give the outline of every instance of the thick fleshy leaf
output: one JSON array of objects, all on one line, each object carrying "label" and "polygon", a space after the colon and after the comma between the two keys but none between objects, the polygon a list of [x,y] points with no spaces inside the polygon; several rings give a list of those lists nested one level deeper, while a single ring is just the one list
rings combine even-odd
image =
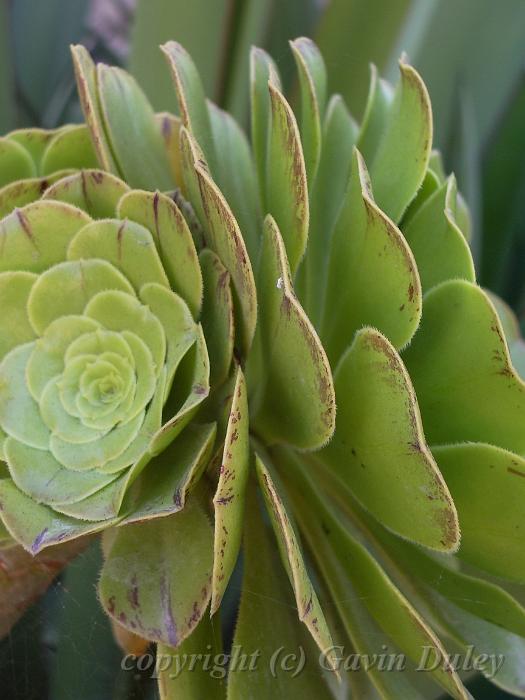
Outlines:
[{"label": "thick fleshy leaf", "polygon": [[213,104],[209,103],[212,131],[215,144],[220,149],[221,157],[217,163],[215,179],[222,193],[229,204],[241,230],[252,264],[256,262],[259,248],[262,219],[258,197],[257,183],[253,160],[249,144],[244,133],[233,117]]},{"label": "thick fleshy leaf", "polygon": [[376,154],[369,164],[370,174],[375,197],[379,207],[396,223],[400,220],[406,208],[415,196],[423,180],[428,163],[432,142],[432,117],[430,101],[427,90],[419,74],[402,59],[399,64],[401,76],[393,101],[389,109]]},{"label": "thick fleshy leaf", "polygon": [[96,168],[98,164],[88,130],[85,125],[62,127],[50,140],[42,156],[39,171],[44,177],[63,170]]},{"label": "thick fleshy leaf", "polygon": [[315,590],[310,579],[303,557],[300,544],[293,525],[282,498],[269,470],[260,457],[256,454],[256,463],[257,475],[280,551],[282,560],[289,577],[294,593],[299,618],[306,626],[324,658],[325,662],[332,670],[336,670],[337,663],[333,640]]},{"label": "thick fleshy leaf", "polygon": [[437,550],[454,551],[459,545],[459,528],[456,510],[446,484],[426,444],[416,397],[408,374],[398,354],[385,337],[373,329],[364,329],[358,333],[354,342],[342,359],[335,372],[335,383],[338,406],[335,436],[319,457],[335,472],[343,485],[354,493],[360,503],[389,529],[405,538]]},{"label": "thick fleshy leaf", "polygon": [[101,258],[109,262],[122,272],[138,292],[145,283],[157,283],[169,288],[169,283],[156,248],[152,234],[144,227],[132,221],[127,220],[121,221],[117,219],[107,219],[93,222],[85,227],[74,237],[69,246],[67,253],[67,260],[80,260],[84,258]]},{"label": "thick fleshy leaf", "polygon": [[403,226],[403,232],[415,257],[424,292],[443,281],[459,278],[475,282],[475,273],[473,259],[466,240],[456,221],[456,206],[457,193],[455,179],[452,177],[429,197],[410,220],[407,226]]},{"label": "thick fleshy leaf", "polygon": [[116,175],[120,174],[105,131],[104,119],[100,105],[98,91],[98,80],[96,67],[87,50],[82,45],[76,45],[71,48],[78,92],[87,124],[90,130],[94,147],[100,166],[104,169]]},{"label": "thick fleshy leaf", "polygon": [[270,122],[270,100],[268,88],[269,80],[275,86],[280,87],[280,80],[277,67],[272,58],[263,50],[253,46],[250,55],[250,80],[251,118],[251,138],[258,177],[260,194],[264,212],[266,209],[266,193],[267,183],[266,178],[268,150],[268,138]]},{"label": "thick fleshy leaf", "polygon": [[496,309],[499,318],[501,322],[505,337],[510,347],[516,341],[521,338],[521,331],[518,318],[512,309],[506,302],[494,293],[489,290],[485,290],[489,298]]},{"label": "thick fleshy leaf", "polygon": [[168,197],[158,192],[154,193],[134,190],[120,200],[117,211],[117,217],[124,219],[128,218],[142,225],[152,233],[167,276],[174,291],[181,295],[190,308],[195,318],[199,315],[202,299],[202,277],[193,239],[185,219],[176,204]]},{"label": "thick fleshy leaf", "polygon": [[[408,572],[413,580],[417,579],[421,585],[434,590],[462,609],[485,621],[525,637],[525,608],[502,587],[477,576],[464,573],[457,568],[455,560],[443,557],[434,557],[420,548],[411,545],[392,535],[382,528],[375,526],[373,530],[374,534],[384,545],[391,557],[395,559],[396,564]],[[477,449],[485,447],[474,445]]]},{"label": "thick fleshy leaf", "polygon": [[181,171],[182,171],[181,194],[186,205],[184,209],[179,201],[180,206],[190,227],[198,251],[205,245],[203,229],[206,221],[206,217],[201,196],[199,181],[195,167],[196,162],[207,169],[208,167],[201,149],[194,138],[186,128],[181,126],[180,133]]},{"label": "thick fleshy leaf", "polygon": [[9,437],[5,444],[5,453],[11,477],[18,488],[38,503],[43,503],[50,506],[71,503],[81,500],[98,491],[115,479],[117,475],[108,475],[93,471],[79,473],[66,469],[56,461],[50,452],[36,449],[28,446]]},{"label": "thick fleshy leaf", "polygon": [[298,70],[301,96],[301,109],[300,130],[304,156],[307,179],[310,184],[314,181],[319,163],[321,152],[321,122],[323,118],[326,98],[326,85],[327,79],[325,66],[321,55],[315,44],[309,38],[302,37],[290,42]]},{"label": "thick fleshy leaf", "polygon": [[46,590],[53,580],[67,564],[83,550],[89,542],[89,537],[54,547],[50,550],[34,556],[27,552],[20,546],[15,544],[0,549],[0,639],[4,638],[9,632],[12,627],[23,614]]},{"label": "thick fleshy leaf", "polygon": [[[144,468],[151,460],[153,456],[150,450],[152,440],[151,436],[160,428],[164,392],[163,391],[165,372],[163,372],[158,386],[158,390],[147,410],[145,418],[136,438],[118,457],[105,463],[98,471],[109,474],[122,473],[118,478],[96,493],[73,504],[55,506],[56,510],[67,515],[80,520],[111,521],[110,524],[119,520],[117,517],[121,511],[123,501],[128,489],[138,477]],[[129,468],[122,472],[125,467]]]},{"label": "thick fleshy leaf", "polygon": [[335,95],[329,102],[323,127],[321,156],[317,176],[310,186],[310,223],[306,256],[297,278],[296,288],[312,322],[318,327],[322,312],[326,288],[326,280],[332,235],[348,184],[352,160],[352,152],[357,136],[357,126],[339,95]]},{"label": "thick fleshy leaf", "polygon": [[293,495],[297,516],[309,542],[310,548],[318,563],[351,639],[356,646],[356,641],[352,637],[353,624],[352,605],[348,606],[348,581],[352,584],[371,615],[397,646],[416,664],[420,663],[423,649],[427,650],[430,665],[427,672],[456,700],[465,700],[468,696],[458,674],[438,663],[436,668],[432,669],[436,660],[441,661],[447,653],[438,637],[408,600],[389,578],[374,557],[360,541],[361,533],[342,517],[326,497],[322,496],[312,477],[311,469],[308,473],[296,458],[285,458],[283,474],[293,480]]},{"label": "thick fleshy leaf", "polygon": [[38,504],[19,490],[10,479],[2,479],[0,483],[0,505],[2,513],[2,520],[10,533],[30,554],[34,555],[48,547],[79,538],[89,534],[95,533],[115,523],[117,520],[100,522],[81,522],[73,518],[63,515],[44,505]]},{"label": "thick fleshy leaf", "polygon": [[[204,698],[208,700],[223,700],[225,696],[225,683],[224,678],[227,673],[226,661],[229,657],[222,654],[222,646],[220,642],[218,631],[218,622],[204,614],[200,621],[189,637],[176,649],[162,644],[158,645],[156,657],[157,661],[156,669],[158,674],[158,688],[161,700],[172,700],[176,698]],[[198,658],[199,654],[210,654],[210,658],[214,660],[214,666],[208,669],[204,663],[192,667],[189,659]]]},{"label": "thick fleshy leaf", "polygon": [[511,364],[500,321],[494,308],[487,296],[480,288],[468,282],[459,280],[445,282],[427,293],[424,299],[422,324],[411,345],[404,353],[404,359],[415,387],[429,444],[436,445],[466,441],[487,442],[525,455],[525,432],[523,428],[523,417],[525,409],[525,382],[519,378]]},{"label": "thick fleshy leaf", "polygon": [[158,189],[169,190],[173,185],[170,167],[161,133],[153,110],[142,90],[131,75],[119,68],[98,64],[97,69],[98,98],[106,132],[110,147],[118,168],[124,179],[131,187],[150,190]]},{"label": "thick fleshy leaf", "polygon": [[36,337],[27,312],[27,302],[34,284],[37,279],[37,275],[28,272],[18,271],[0,273],[0,308],[2,308],[3,322],[3,329],[0,338],[0,359],[4,357],[12,348],[30,341]]},{"label": "thick fleshy leaf", "polygon": [[465,656],[473,648],[476,657],[480,658],[481,672],[489,678],[491,682],[514,696],[525,698],[525,676],[523,664],[523,656],[525,652],[525,642],[524,638],[503,629],[467,612],[437,593],[433,593],[433,611],[451,635],[460,645]]},{"label": "thick fleshy leaf", "polygon": [[62,179],[48,188],[44,193],[43,198],[63,201],[78,207],[96,219],[103,219],[115,216],[117,205],[121,197],[129,191],[128,186],[121,180],[109,173],[99,170],[83,170]]},{"label": "thick fleshy leaf", "polygon": [[182,122],[180,118],[168,112],[156,113],[156,120],[163,138],[173,181],[179,188],[182,182],[181,161],[181,157],[179,145],[180,141],[180,130]]},{"label": "thick fleshy leaf", "polygon": [[22,270],[34,272],[42,272],[52,265],[62,262],[66,257],[68,245],[78,231],[92,220],[84,212],[66,203],[49,201],[38,201],[16,210],[0,222],[0,272]]},{"label": "thick fleshy leaf", "polygon": [[49,449],[57,461],[68,469],[81,472],[95,468],[102,467],[112,460],[118,458],[134,440],[137,436],[144,420],[144,411],[125,423],[118,426],[104,436],[87,443],[74,443],[61,439],[57,434],[53,434],[49,442]]},{"label": "thick fleshy leaf", "polygon": [[376,65],[370,64],[370,76],[369,91],[361,126],[357,146],[369,167],[374,158],[387,122],[393,99],[393,90],[391,84],[379,77]]},{"label": "thick fleshy leaf", "polygon": [[[244,538],[244,572],[240,606],[233,642],[234,648],[238,646],[247,657],[248,671],[239,664],[231,668],[228,683],[228,700],[266,700],[270,697],[283,698],[300,697],[306,700],[327,700],[332,696],[323,678],[323,671],[318,661],[319,653],[307,631],[297,618],[294,599],[289,581],[270,533],[261,515],[254,488],[250,489],[246,512],[246,522]],[[286,670],[284,665],[277,660],[276,649],[280,649],[279,658],[287,657],[294,670]],[[302,671],[294,675],[293,671],[300,667]]]},{"label": "thick fleshy leaf", "polygon": [[238,322],[239,337],[237,342],[245,353],[249,350],[254,335],[257,318],[257,300],[255,284],[251,263],[237,222],[226,200],[206,170],[197,163],[195,167],[197,173],[200,190],[207,221],[205,232],[206,239],[209,246],[217,255],[230,274],[234,295],[234,302],[240,313],[235,317]]},{"label": "thick fleshy leaf", "polygon": [[15,141],[10,139],[0,138],[0,186],[6,185],[14,181],[29,178],[34,178],[37,174],[36,169],[32,159],[26,149]]},{"label": "thick fleshy leaf", "polygon": [[496,575],[525,584],[525,527],[523,523],[523,501],[525,497],[525,459],[505,450],[487,444],[464,444],[433,448],[434,455],[449,487],[457,507],[462,535],[461,545],[458,556],[480,568]]},{"label": "thick fleshy leaf", "polygon": [[238,366],[234,385],[217,487],[213,500],[215,517],[214,524],[214,561],[212,583],[211,615],[215,613],[219,607],[237,560],[241,543],[244,520],[245,500],[245,492],[248,476],[249,454],[249,420],[246,384],[242,370]]},{"label": "thick fleshy leaf", "polygon": [[49,325],[44,333],[35,344],[26,368],[25,377],[28,388],[35,400],[39,400],[48,382],[64,371],[64,355],[69,345],[77,338],[83,334],[97,330],[100,326],[94,321],[81,316],[68,316],[57,319]]},{"label": "thick fleshy leaf", "polygon": [[153,283],[144,285],[141,289],[140,294],[141,301],[146,304],[154,315],[160,322],[163,327],[167,342],[166,365],[167,376],[166,381],[166,397],[171,389],[174,376],[181,361],[199,334],[197,326],[193,320],[190,310],[182,298],[173,292],[158,284]]},{"label": "thick fleshy leaf", "polygon": [[264,367],[264,379],[255,389],[260,391],[254,403],[254,424],[268,442],[282,442],[304,449],[318,448],[329,440],[333,432],[335,420],[335,399],[331,371],[322,345],[314,329],[294,295],[284,244],[276,223],[270,216],[265,222],[261,262],[259,273],[260,323],[260,337]]},{"label": "thick fleshy leaf", "polygon": [[94,320],[107,330],[119,333],[129,341],[130,336],[124,336],[125,331],[139,337],[148,349],[155,366],[155,372],[157,376],[163,365],[166,353],[166,339],[163,326],[155,315],[144,305],[139,302],[136,297],[122,291],[110,290],[97,293],[87,304],[84,311],[85,316]]},{"label": "thick fleshy leaf", "polygon": [[144,472],[130,490],[123,507],[125,512],[129,512],[119,524],[122,525],[170,515],[183,509],[189,494],[200,478],[204,469],[209,465],[216,434],[216,424],[191,425],[164,451],[151,460]]},{"label": "thick fleshy leaf", "polygon": [[398,228],[386,217],[373,200],[366,168],[358,151],[354,151],[350,183],[340,215],[333,235],[324,311],[322,335],[331,361],[334,366],[342,353],[351,342],[356,331],[363,326],[374,326],[384,334],[398,350],[409,342],[417,329],[421,316],[421,286],[416,264],[410,249]]},{"label": "thick fleshy leaf", "polygon": [[[403,231],[407,228],[411,220],[419,211],[427,201],[445,182],[441,182],[439,176],[428,166],[426,173],[420,188],[416,196],[412,201],[405,212],[401,221],[400,226]],[[454,202],[454,205],[457,198],[456,195]]]},{"label": "thick fleshy leaf", "polygon": [[204,284],[204,295],[201,319],[210,358],[210,382],[212,386],[220,385],[227,378],[233,357],[234,341],[235,337],[233,300],[230,285],[230,275],[217,256],[209,249],[204,249],[200,256],[200,261]]},{"label": "thick fleshy leaf", "polygon": [[0,189],[0,219],[13,212],[16,207],[21,208],[41,198],[48,188],[51,185],[58,180],[69,175],[71,171],[67,170],[56,173],[51,176],[44,178],[32,178],[14,182]]},{"label": "thick fleshy leaf", "polygon": [[121,272],[104,259],[80,260],[58,263],[40,275],[34,285],[28,298],[27,311],[30,322],[36,333],[41,336],[52,322],[64,316],[81,315],[87,304],[105,290],[119,290],[116,292],[137,303],[132,286]]},{"label": "thick fleshy leaf", "polygon": [[27,364],[34,347],[34,343],[28,343],[16,347],[5,356],[0,364],[0,427],[9,435],[37,449],[48,449],[50,434],[49,430],[41,418],[38,405],[34,400],[27,387],[25,377]]},{"label": "thick fleshy leaf", "polygon": [[[169,416],[171,408],[175,402],[177,407],[173,416],[158,430],[154,434],[149,449],[152,455],[158,454],[177,437],[194,415],[201,403],[208,397],[210,390],[209,378],[210,374],[209,358],[201,326],[197,326],[196,339],[185,356],[178,390],[168,398],[165,413]],[[177,375],[177,386],[179,383],[179,375]],[[179,402],[182,395],[182,406]]]},{"label": "thick fleshy leaf", "polygon": [[[6,140],[18,143],[28,153],[36,168],[35,174],[41,173],[41,162],[47,148],[51,140],[63,130],[71,128],[72,127],[67,125],[57,129],[25,128],[13,130],[7,135]],[[10,164],[8,159],[7,164]],[[18,175],[17,177],[13,179],[18,179]]]},{"label": "thick fleshy leaf", "polygon": [[216,158],[210,120],[203,87],[199,74],[190,56],[181,45],[174,41],[169,41],[160,48],[165,55],[173,77],[182,121],[187,130],[193,135],[199,144],[212,168],[212,173]]},{"label": "thick fleshy leaf", "polygon": [[125,628],[148,639],[175,647],[188,637],[206,610],[210,597],[210,582],[212,563],[212,531],[206,515],[196,501],[188,500],[183,511],[167,517],[125,526],[119,529],[112,544],[103,567],[99,584],[99,594],[102,605],[108,614]]},{"label": "thick fleshy leaf", "polygon": [[309,223],[309,210],[307,176],[299,131],[293,111],[283,95],[275,84],[269,81],[271,116],[266,177],[267,202],[266,209],[274,218],[282,233],[293,278],[306,249]]}]

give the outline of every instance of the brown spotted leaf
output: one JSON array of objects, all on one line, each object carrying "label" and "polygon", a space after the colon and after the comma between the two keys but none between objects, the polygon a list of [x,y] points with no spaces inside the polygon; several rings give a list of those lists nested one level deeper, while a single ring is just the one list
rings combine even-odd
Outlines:
[{"label": "brown spotted leaf", "polygon": [[338,411],[334,438],[321,454],[321,458],[337,475],[342,487],[350,489],[364,507],[389,529],[410,540],[437,550],[454,551],[459,546],[459,528],[457,514],[451,495],[426,443],[416,397],[410,378],[396,350],[380,332],[370,328],[366,328],[358,332],[354,342],[343,356],[335,373],[335,384],[338,401]]},{"label": "brown spotted leaf", "polygon": [[213,501],[215,516],[214,558],[211,611],[212,615],[218,608],[236,562],[240,547],[242,536],[245,501],[245,491],[248,473],[249,455],[249,421],[247,396],[244,376],[239,366],[237,370],[227,428],[217,489]]}]

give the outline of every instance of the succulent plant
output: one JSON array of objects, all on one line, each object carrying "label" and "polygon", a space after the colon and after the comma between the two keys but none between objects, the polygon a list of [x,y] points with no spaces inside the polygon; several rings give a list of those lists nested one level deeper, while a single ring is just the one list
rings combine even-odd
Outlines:
[{"label": "succulent plant", "polygon": [[[0,508],[10,552],[14,540],[32,556],[53,553],[102,530],[105,561],[98,586],[100,600],[126,649],[155,641],[161,698],[225,697],[237,699],[279,697],[430,698],[442,689],[457,700],[470,697],[449,653],[473,648],[479,669],[508,691],[523,697],[525,548],[521,513],[525,487],[525,347],[511,310],[478,286],[469,249],[469,211],[432,147],[432,118],[429,97],[419,74],[402,58],[395,90],[372,72],[368,105],[359,127],[338,94],[328,99],[325,66],[313,42],[300,38],[291,44],[299,75],[299,119],[282,93],[276,64],[259,48],[251,53],[251,148],[237,122],[206,99],[191,57],[174,41],[163,46],[178,96],[180,116],[155,115],[134,79],[120,69],[94,65],[84,48],[72,50],[87,127],[65,128],[53,137],[30,131],[8,136],[1,145],[0,297],[4,312],[0,370],[0,454],[6,465],[0,485]],[[224,657],[217,620],[227,588],[243,569],[232,655]],[[506,656],[497,672],[479,654]],[[379,660],[402,662],[403,669],[387,671]],[[73,133],[79,139],[51,157]],[[88,128],[97,162],[84,139]],[[229,659],[227,692],[222,672]]]}]

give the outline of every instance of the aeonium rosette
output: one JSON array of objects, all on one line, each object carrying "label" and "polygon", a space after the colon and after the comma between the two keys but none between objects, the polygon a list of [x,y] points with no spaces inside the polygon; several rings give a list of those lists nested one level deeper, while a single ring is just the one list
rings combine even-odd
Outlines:
[{"label": "aeonium rosette", "polygon": [[[1,221],[0,292],[5,319],[1,341],[0,396],[1,457],[8,465],[10,479],[0,483],[4,522],[15,538],[36,553],[44,546],[96,530],[149,506],[147,496],[132,496],[133,508],[126,508],[128,490],[149,461],[177,438],[209,391],[209,361],[201,327],[194,319],[200,313],[203,289],[201,268],[191,233],[175,203],[164,194],[130,190],[123,182],[108,173],[92,170],[70,175],[49,188],[41,199],[13,212]],[[184,447],[194,467],[211,443],[213,428],[205,427],[185,438]],[[62,515],[61,519],[50,517],[50,510]]]}]

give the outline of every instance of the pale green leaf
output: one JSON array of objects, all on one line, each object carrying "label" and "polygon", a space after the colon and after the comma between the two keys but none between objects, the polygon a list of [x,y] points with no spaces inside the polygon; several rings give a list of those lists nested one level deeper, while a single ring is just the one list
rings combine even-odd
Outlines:
[{"label": "pale green leaf", "polygon": [[374,326],[386,336],[398,350],[410,341],[418,326],[422,308],[421,285],[416,264],[410,249],[398,228],[382,212],[373,198],[366,168],[359,152],[354,150],[350,182],[333,236],[328,273],[327,287],[321,336],[324,341],[331,362],[335,364],[348,345],[352,342],[355,332],[364,326]]},{"label": "pale green leaf", "polygon": [[273,217],[282,233],[293,278],[306,249],[309,223],[309,209],[307,175],[299,131],[293,111],[278,87],[270,80],[268,87],[270,96],[271,118],[269,136],[266,174],[267,210]]},{"label": "pale green leaf", "polygon": [[522,506],[525,495],[525,459],[505,450],[486,444],[462,444],[433,448],[433,453],[443,474],[457,507],[462,536],[458,556],[496,576],[525,583],[525,531],[522,515]]},{"label": "pale green leaf", "polygon": [[316,45],[309,38],[301,37],[290,42],[291,48],[295,59],[298,72],[301,96],[301,109],[300,132],[303,149],[307,179],[311,186],[315,178],[321,153],[321,124],[323,119],[326,99],[326,71],[322,57]]},{"label": "pale green leaf", "polygon": [[424,178],[432,145],[432,115],[430,101],[427,90],[421,78],[414,68],[401,60],[400,65],[401,78],[396,90],[395,94],[376,153],[369,165],[371,179],[375,197],[379,207],[392,219],[396,222],[400,220],[405,210],[415,196]]},{"label": "pale green leaf", "polygon": [[202,198],[202,203],[206,217],[205,237],[209,246],[217,255],[230,274],[234,296],[234,303],[240,312],[236,315],[239,335],[236,341],[245,354],[250,348],[254,335],[257,318],[257,297],[252,267],[238,224],[225,198],[207,171],[198,162],[195,166]]},{"label": "pale green leaf", "polygon": [[424,292],[441,282],[451,279],[465,279],[475,283],[474,263],[466,240],[458,225],[456,217],[457,195],[455,179],[451,176],[440,188],[429,197],[402,229],[416,260]]},{"label": "pale green leaf", "polygon": [[523,428],[523,416],[525,408],[525,382],[520,379],[511,364],[501,325],[494,307],[484,292],[478,287],[466,281],[457,280],[445,282],[429,291],[424,298],[422,324],[414,339],[403,355],[417,394],[428,442],[432,445],[470,441],[488,442],[520,454],[525,454],[525,432]]},{"label": "pale green leaf", "polygon": [[283,240],[275,222],[270,216],[266,218],[259,275],[260,321],[260,339],[264,362],[264,380],[255,388],[259,393],[255,402],[253,423],[268,442],[283,442],[304,449],[318,448],[329,440],[333,432],[335,419],[335,399],[331,371],[322,344],[294,294]]},{"label": "pale green leaf", "polygon": [[398,354],[384,336],[372,329],[364,329],[358,333],[353,344],[342,358],[335,373],[335,386],[338,399],[338,411],[334,438],[319,456],[330,466],[345,487],[351,490],[361,504],[389,529],[410,540],[437,550],[454,551],[459,546],[459,526],[455,507],[445,482],[427,446],[416,398],[409,376]]},{"label": "pale green leaf", "polygon": [[206,339],[210,358],[210,381],[212,386],[220,385],[227,378],[233,356],[235,334],[233,302],[230,284],[230,275],[217,256],[209,249],[204,249],[200,256],[200,262],[204,285],[204,294],[201,321]]}]

